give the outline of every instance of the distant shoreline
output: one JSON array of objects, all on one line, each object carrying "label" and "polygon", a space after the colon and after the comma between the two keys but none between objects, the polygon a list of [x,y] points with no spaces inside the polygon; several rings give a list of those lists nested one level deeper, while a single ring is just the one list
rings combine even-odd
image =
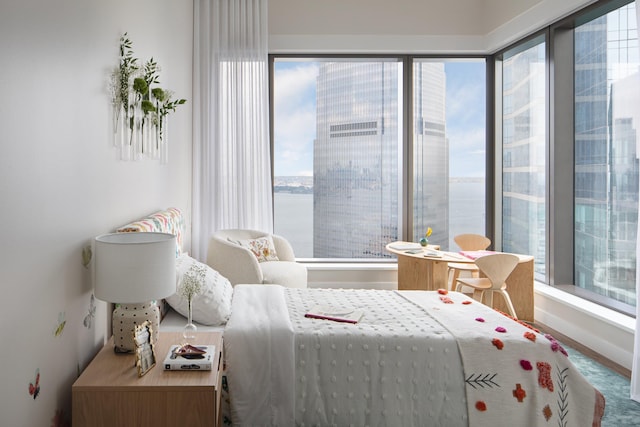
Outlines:
[{"label": "distant shoreline", "polygon": [[[276,176],[274,179],[274,192],[279,193],[304,194],[313,194],[313,176]],[[482,183],[485,181],[485,177],[449,177],[449,183]]]}]

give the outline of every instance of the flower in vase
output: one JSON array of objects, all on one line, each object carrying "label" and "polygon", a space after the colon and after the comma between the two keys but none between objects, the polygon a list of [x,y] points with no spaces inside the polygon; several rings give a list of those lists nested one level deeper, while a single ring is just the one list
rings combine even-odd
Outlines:
[{"label": "flower in vase", "polygon": [[206,274],[207,271],[205,266],[199,265],[192,265],[184,275],[182,280],[178,288],[178,293],[188,301],[190,306],[192,304],[193,298],[202,292]]},{"label": "flower in vase", "polygon": [[[153,57],[143,63],[133,56],[132,43],[125,32],[120,39],[120,58],[118,66],[113,70],[109,84],[112,105],[114,109],[114,126],[117,144],[121,145],[125,140],[117,134],[122,131],[122,135],[129,133],[128,142],[131,147],[138,141],[144,141],[135,148],[141,155],[147,146],[147,138],[152,137],[158,149],[158,143],[163,141],[166,131],[166,117],[169,113],[174,112],[178,106],[186,103],[186,99],[172,99],[172,93],[156,86],[160,84],[160,67]],[[149,133],[149,127],[153,127],[153,134]],[[157,151],[153,150],[150,154],[154,156]],[[123,122],[119,121],[123,115]]]},{"label": "flower in vase", "polygon": [[430,227],[428,227],[424,237],[420,239],[420,245],[424,247],[428,245],[428,237],[430,237],[432,233],[432,228]]},{"label": "flower in vase", "polygon": [[121,110],[124,110],[125,118],[128,117],[130,104],[129,100],[130,88],[130,80],[139,69],[138,59],[133,57],[132,43],[125,32],[120,38],[119,57],[119,63],[115,70],[112,72],[110,85],[112,104],[115,109],[115,113],[116,123],[119,118]]}]

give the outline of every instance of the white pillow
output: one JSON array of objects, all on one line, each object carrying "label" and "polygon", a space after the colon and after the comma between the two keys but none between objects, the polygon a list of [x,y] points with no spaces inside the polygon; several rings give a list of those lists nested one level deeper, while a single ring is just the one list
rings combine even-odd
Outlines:
[{"label": "white pillow", "polygon": [[[205,268],[206,270],[202,291],[192,299],[192,313],[193,321],[205,325],[221,325],[226,323],[231,313],[231,302],[233,289],[228,279],[207,265],[199,262],[185,254],[176,259],[176,290],[179,287],[185,274],[192,268]],[[166,299],[173,309],[185,317],[188,317],[188,300],[177,292]]]}]

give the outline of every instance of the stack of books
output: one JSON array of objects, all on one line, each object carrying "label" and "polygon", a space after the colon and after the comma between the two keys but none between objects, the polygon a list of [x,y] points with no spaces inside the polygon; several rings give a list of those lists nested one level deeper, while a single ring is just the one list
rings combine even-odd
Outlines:
[{"label": "stack of books", "polygon": [[211,371],[213,366],[215,351],[215,345],[192,346],[190,345],[173,345],[170,349],[164,361],[164,370],[178,370]]}]

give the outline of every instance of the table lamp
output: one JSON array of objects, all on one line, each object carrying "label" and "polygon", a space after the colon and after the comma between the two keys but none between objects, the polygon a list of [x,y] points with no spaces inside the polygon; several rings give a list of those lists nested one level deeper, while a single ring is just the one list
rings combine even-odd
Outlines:
[{"label": "table lamp", "polygon": [[94,250],[95,258],[95,297],[104,301],[119,304],[113,312],[112,327],[116,352],[132,352],[135,348],[133,337],[135,325],[139,325],[148,320],[151,325],[153,342],[157,341],[159,321],[159,310],[155,301],[172,295],[176,290],[176,272],[175,268],[176,236],[166,233],[144,232],[133,232],[131,233],[112,233],[96,237]]}]

